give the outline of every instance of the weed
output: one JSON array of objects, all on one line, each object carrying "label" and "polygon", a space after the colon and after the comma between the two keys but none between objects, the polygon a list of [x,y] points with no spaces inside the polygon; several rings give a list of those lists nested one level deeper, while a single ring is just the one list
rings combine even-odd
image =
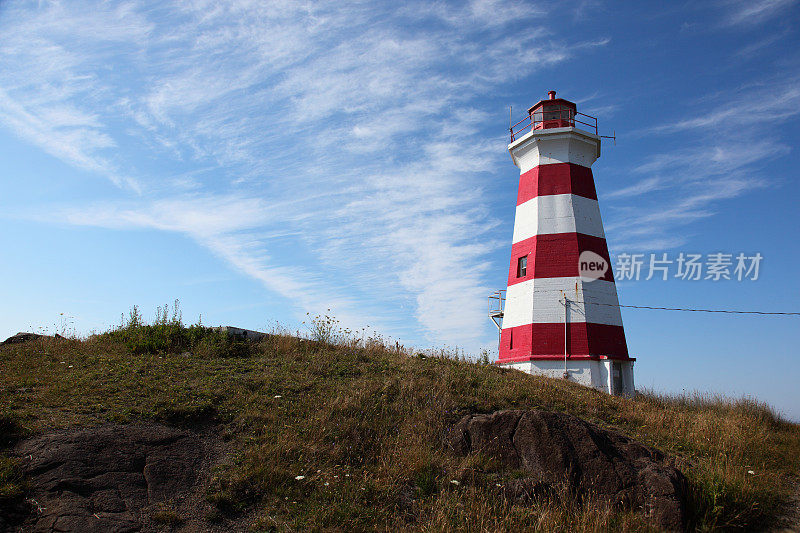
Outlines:
[{"label": "weed", "polygon": [[151,512],[150,517],[155,523],[172,527],[180,525],[184,520],[171,508],[164,504],[161,504]]},{"label": "weed", "polygon": [[247,355],[247,347],[243,341],[230,337],[227,333],[215,328],[204,327],[199,319],[197,323],[189,326],[184,326],[178,300],[175,301],[171,310],[169,305],[157,307],[154,324],[146,324],[137,306],[133,306],[126,319],[123,314],[120,326],[108,332],[93,336],[99,343],[110,341],[123,343],[129,352],[135,355],[167,353],[176,354],[191,352],[203,357],[234,357]]},{"label": "weed", "polygon": [[431,463],[426,463],[417,471],[414,477],[415,484],[421,496],[426,497],[430,496],[436,492],[438,487],[438,480],[442,473],[438,467]]},{"label": "weed", "polygon": [[0,456],[0,503],[7,503],[11,501],[19,500],[24,494],[24,479],[18,461],[8,457]]},{"label": "weed", "polygon": [[20,418],[16,413],[0,411],[0,447],[10,446],[24,434],[24,429],[20,420]]}]

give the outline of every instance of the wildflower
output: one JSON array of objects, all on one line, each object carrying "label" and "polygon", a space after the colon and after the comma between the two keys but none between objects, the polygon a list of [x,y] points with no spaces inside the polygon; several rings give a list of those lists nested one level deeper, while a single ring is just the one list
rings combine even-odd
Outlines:
[{"label": "wildflower", "polygon": [[450,483],[457,486],[461,484],[460,483],[458,480],[451,480]]},{"label": "wildflower", "polygon": [[325,486],[329,486],[329,482],[325,482],[324,485]]},{"label": "wildflower", "polygon": [[751,475],[753,475],[756,473],[752,470],[748,470],[747,473]]},{"label": "wildflower", "polygon": [[275,399],[279,399],[283,397],[280,395],[275,395],[274,397]]},{"label": "wildflower", "polygon": [[301,480],[305,479],[305,476],[301,475],[297,475],[299,476],[295,476],[295,480]]}]

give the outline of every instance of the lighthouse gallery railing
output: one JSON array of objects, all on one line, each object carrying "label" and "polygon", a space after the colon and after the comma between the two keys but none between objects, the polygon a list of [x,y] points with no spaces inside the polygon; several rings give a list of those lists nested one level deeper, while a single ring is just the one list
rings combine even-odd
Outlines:
[{"label": "lighthouse gallery railing", "polygon": [[583,113],[573,111],[572,109],[560,109],[558,110],[547,110],[543,113],[538,110],[535,114],[530,114],[509,128],[512,142],[529,131],[541,129],[546,129],[554,127],[574,127],[585,126],[587,131],[592,132],[596,135],[598,134],[598,125],[597,118]]}]

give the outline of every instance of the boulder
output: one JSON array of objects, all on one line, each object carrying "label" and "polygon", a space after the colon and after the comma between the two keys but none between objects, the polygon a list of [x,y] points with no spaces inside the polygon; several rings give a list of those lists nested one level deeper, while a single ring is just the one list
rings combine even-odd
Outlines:
[{"label": "boulder", "polygon": [[202,499],[200,484],[213,454],[213,444],[208,439],[184,430],[158,424],[140,423],[128,425],[111,425],[63,430],[24,440],[13,449],[13,454],[20,458],[29,488],[28,500],[32,505],[32,513],[22,526],[21,531],[44,531],[119,532],[164,530],[163,525],[152,522],[152,513],[162,505],[189,521],[196,516],[198,498]]},{"label": "boulder", "polygon": [[38,339],[45,338],[63,338],[57,334],[53,337],[47,335],[43,335],[27,332],[18,332],[18,333],[8,338],[0,344],[0,346],[11,344],[15,344],[27,342]]},{"label": "boulder", "polygon": [[683,474],[671,464],[671,460],[654,448],[645,446],[622,434],[604,429],[569,414],[534,410],[505,410],[489,414],[467,415],[451,429],[447,437],[449,448],[461,455],[477,452],[492,457],[508,468],[520,469],[529,475],[514,483],[520,486],[533,487],[538,492],[565,490],[581,498],[585,497],[620,508],[640,510],[662,529],[673,531],[685,529],[687,482]]}]

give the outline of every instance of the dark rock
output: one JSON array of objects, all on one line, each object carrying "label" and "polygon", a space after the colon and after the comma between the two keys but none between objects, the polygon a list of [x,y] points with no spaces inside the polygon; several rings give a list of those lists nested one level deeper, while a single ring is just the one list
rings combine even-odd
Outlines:
[{"label": "dark rock", "polygon": [[18,332],[18,333],[8,338],[0,344],[0,346],[11,344],[15,344],[27,342],[38,339],[43,338],[49,338],[49,336],[32,333],[24,332]]},{"label": "dark rock", "polygon": [[22,531],[130,532],[162,529],[149,518],[156,505],[164,505],[190,515],[197,510],[186,508],[203,497],[197,486],[203,473],[208,470],[212,445],[199,435],[183,430],[157,424],[134,424],[130,425],[109,425],[92,428],[65,430],[25,440],[19,443],[12,452],[20,458],[30,489],[27,499],[34,504],[32,514],[22,526]]},{"label": "dark rock", "polygon": [[508,499],[523,503],[527,503],[539,498],[547,498],[555,503],[561,494],[551,484],[537,480],[531,477],[523,477],[521,478],[509,479],[502,484],[501,491]]},{"label": "dark rock", "polygon": [[448,444],[453,451],[462,455],[472,452],[479,452],[500,461],[505,467],[522,469],[529,476],[510,484],[510,491],[524,495],[542,494],[547,488],[564,489],[580,497],[588,496],[610,505],[642,511],[660,527],[667,530],[681,530],[685,527],[687,482],[684,476],[660,451],[643,445],[622,434],[603,429],[569,414],[543,411],[506,410],[490,414],[469,415],[457,423],[448,434]]}]

